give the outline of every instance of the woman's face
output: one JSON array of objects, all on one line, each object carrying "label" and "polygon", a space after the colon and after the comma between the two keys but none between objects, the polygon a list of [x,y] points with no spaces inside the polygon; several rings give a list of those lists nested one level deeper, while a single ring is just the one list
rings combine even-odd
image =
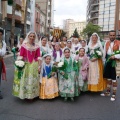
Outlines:
[{"label": "woman's face", "polygon": [[29,37],[28,35],[29,41],[30,43],[34,43],[35,41],[35,34],[34,33],[30,33]]},{"label": "woman's face", "polygon": [[92,43],[97,43],[98,37],[95,35],[93,35],[92,38]]},{"label": "woman's face", "polygon": [[79,56],[84,56],[85,52],[85,50],[84,49],[80,49],[79,52]]},{"label": "woman's face", "polygon": [[70,56],[70,51],[69,50],[65,50],[64,52],[65,58],[69,58]]},{"label": "woman's face", "polygon": [[57,42],[56,37],[54,37],[53,40],[53,42]]},{"label": "woman's face", "polygon": [[51,58],[52,57],[48,56],[45,58],[45,62],[46,64],[50,64],[51,60]]},{"label": "woman's face", "polygon": [[43,38],[42,41],[41,41],[43,46],[45,46],[47,43],[47,39],[45,38]]},{"label": "woman's face", "polygon": [[19,41],[21,45],[23,42],[23,38],[20,38]]},{"label": "woman's face", "polygon": [[60,45],[58,44],[55,45],[55,50],[58,51],[60,50]]},{"label": "woman's face", "polygon": [[67,42],[67,47],[70,48],[71,48],[72,45],[71,42]]},{"label": "woman's face", "polygon": [[74,39],[74,43],[77,44],[78,44],[78,39]]},{"label": "woman's face", "polygon": [[85,47],[86,46],[86,42],[84,41],[81,42],[82,47]]}]

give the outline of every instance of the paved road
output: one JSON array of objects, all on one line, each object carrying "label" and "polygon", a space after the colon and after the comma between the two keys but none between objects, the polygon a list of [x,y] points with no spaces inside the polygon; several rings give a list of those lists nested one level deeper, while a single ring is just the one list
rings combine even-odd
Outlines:
[{"label": "paved road", "polygon": [[7,76],[8,80],[7,82],[3,81],[2,84],[2,89],[4,97],[4,99],[2,100],[0,100],[0,120],[120,120],[120,86],[119,84],[117,95],[117,99],[115,102],[111,102],[109,98],[110,97],[101,97],[99,94],[101,93],[87,93],[83,94],[78,98],[75,99],[75,102],[70,102],[72,101],[66,102],[64,102],[62,98],[57,98],[53,100],[44,100],[36,99],[33,101],[31,101],[21,100],[12,96],[12,86],[14,69],[11,58],[10,58],[6,60],[5,61],[7,65]]}]

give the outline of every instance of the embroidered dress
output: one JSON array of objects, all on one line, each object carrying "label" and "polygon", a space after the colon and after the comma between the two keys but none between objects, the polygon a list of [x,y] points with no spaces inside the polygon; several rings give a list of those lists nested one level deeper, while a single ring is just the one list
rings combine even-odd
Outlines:
[{"label": "embroidered dress", "polygon": [[72,97],[79,96],[80,93],[78,79],[77,78],[76,71],[74,69],[74,62],[75,62],[71,57],[68,59],[64,58],[62,61],[68,66],[66,68],[63,72],[67,74],[68,74],[68,79],[65,79],[59,72],[58,78],[59,76],[59,92],[61,97]]},{"label": "embroidered dress", "polygon": [[89,61],[87,57],[88,56],[79,57],[79,55],[77,55],[75,59],[77,59],[75,60],[79,62],[79,74],[78,79],[81,92],[82,91],[87,91],[88,89],[88,71],[89,65]]},{"label": "embroidered dress", "polygon": [[24,43],[21,48],[20,53],[20,55],[26,63],[25,66],[25,68],[23,70],[23,74],[21,78],[22,79],[18,79],[18,72],[15,68],[14,80],[13,87],[13,95],[20,98],[21,99],[32,99],[39,96],[39,83],[38,66],[38,60],[40,56],[40,50],[38,45],[36,44],[35,43],[33,47],[28,47],[28,43]]},{"label": "embroidered dress", "polygon": [[[98,59],[97,60],[93,62],[90,60],[89,63],[89,69],[88,84],[88,90],[91,91],[97,92],[98,91],[103,91],[106,87],[106,82],[103,78],[103,65],[102,58]],[[99,46],[98,42],[94,47],[90,46],[89,47],[89,55],[92,56],[90,55],[94,54],[94,50],[99,48],[102,46]],[[89,58],[91,59],[95,58],[93,57],[94,58]],[[102,50],[101,51],[102,53]]]},{"label": "embroidered dress", "polygon": [[47,78],[47,77],[50,73],[52,69],[52,65],[43,65],[43,69],[42,67],[43,71],[41,74],[42,74],[42,78],[40,86],[40,93],[39,98],[42,99],[52,99],[56,97],[58,97],[58,82],[56,78],[57,77],[53,77]]}]

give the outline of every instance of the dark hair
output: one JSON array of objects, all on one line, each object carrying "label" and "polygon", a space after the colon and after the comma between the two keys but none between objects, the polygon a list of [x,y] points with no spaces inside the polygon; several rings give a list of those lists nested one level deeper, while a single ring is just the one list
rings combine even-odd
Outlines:
[{"label": "dark hair", "polygon": [[99,37],[95,34],[91,35],[94,36],[96,36],[97,38]]},{"label": "dark hair", "polygon": [[70,49],[69,48],[65,48],[64,51],[64,53],[67,49],[70,53]]},{"label": "dark hair", "polygon": [[80,48],[79,51],[82,49],[83,49],[85,53],[85,48]]},{"label": "dark hair", "polygon": [[85,42],[86,44],[86,41],[85,40],[81,40],[81,42]]},{"label": "dark hair", "polygon": [[45,37],[47,40],[47,37],[43,36],[42,38],[41,36],[41,42]]},{"label": "dark hair", "polygon": [[3,36],[4,32],[3,29],[0,28],[0,32],[2,33]]},{"label": "dark hair", "polygon": [[67,37],[66,36],[63,36],[63,39],[65,37],[67,40]]},{"label": "dark hair", "polygon": [[113,32],[117,33],[116,32],[115,30],[111,30],[110,32],[109,30],[109,33]]},{"label": "dark hair", "polygon": [[56,40],[56,42],[58,42],[58,38],[55,36],[54,35],[51,42],[53,42],[54,37]]}]

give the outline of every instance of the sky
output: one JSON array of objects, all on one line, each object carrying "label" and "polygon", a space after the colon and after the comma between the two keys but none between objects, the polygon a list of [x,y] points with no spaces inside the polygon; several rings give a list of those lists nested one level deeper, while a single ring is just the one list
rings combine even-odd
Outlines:
[{"label": "sky", "polygon": [[59,27],[63,26],[63,20],[68,19],[74,19],[76,21],[81,21],[86,20],[86,14],[87,0],[54,0],[54,23],[56,27],[60,26]]}]

